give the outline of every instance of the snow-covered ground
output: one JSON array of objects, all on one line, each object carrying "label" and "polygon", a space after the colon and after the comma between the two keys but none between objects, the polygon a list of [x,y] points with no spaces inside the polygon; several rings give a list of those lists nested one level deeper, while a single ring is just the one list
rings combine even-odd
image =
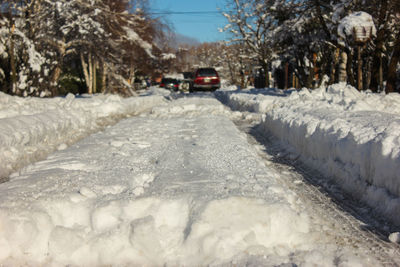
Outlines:
[{"label": "snow-covered ground", "polygon": [[[209,94],[195,94],[174,100],[167,91],[153,88],[144,96],[125,99],[114,96],[94,96],[47,99],[18,98],[0,94],[0,138],[1,148],[0,173],[10,180],[0,185],[0,263],[6,266],[96,266],[100,265],[195,266],[203,265],[334,266],[382,266],[391,260],[379,259],[365,248],[371,240],[359,245],[345,235],[340,220],[317,215],[302,198],[281,181],[288,173],[280,171],[265,163],[243,133],[233,124],[232,120],[253,115],[229,110]],[[254,116],[263,116],[260,128],[276,135],[295,154],[330,177],[338,179],[345,189],[378,208],[396,222],[400,221],[398,213],[399,147],[399,129],[400,97],[396,95],[375,95],[359,92],[342,84],[325,89],[311,91],[249,90],[234,91],[226,88],[216,92],[217,97],[234,109],[253,112]],[[47,155],[47,159],[20,168]],[[377,197],[387,205],[377,202]]]},{"label": "snow-covered ground", "polygon": [[45,99],[37,98],[21,98],[7,95],[1,92],[0,94],[0,181],[4,180],[12,171],[44,157],[58,148],[62,148],[96,131],[107,125],[112,124],[124,117],[131,116],[141,112],[165,101],[163,96],[159,94],[140,98],[123,98],[113,95],[84,96],[76,97],[71,94],[64,98]]}]

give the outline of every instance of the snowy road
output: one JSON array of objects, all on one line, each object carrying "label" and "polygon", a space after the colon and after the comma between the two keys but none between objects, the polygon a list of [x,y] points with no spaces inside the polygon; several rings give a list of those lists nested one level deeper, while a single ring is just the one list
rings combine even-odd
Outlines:
[{"label": "snowy road", "polygon": [[[63,147],[43,161],[37,163],[12,176],[9,182],[0,185],[0,262],[7,266],[24,265],[75,266],[121,265],[172,266],[226,265],[281,266],[395,266],[400,264],[398,245],[384,242],[368,231],[363,231],[361,222],[337,208],[331,200],[306,182],[300,174],[289,167],[274,162],[272,156],[265,153],[263,146],[237,127],[233,121],[245,121],[242,113],[230,111],[210,95],[200,95],[182,98],[152,109],[150,113],[126,119],[67,148]],[[248,115],[247,119],[257,121],[257,115]]]}]

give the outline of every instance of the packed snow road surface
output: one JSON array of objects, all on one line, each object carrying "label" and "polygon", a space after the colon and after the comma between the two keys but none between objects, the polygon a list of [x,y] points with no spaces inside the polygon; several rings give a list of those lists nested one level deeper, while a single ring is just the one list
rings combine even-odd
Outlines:
[{"label": "packed snow road surface", "polygon": [[323,216],[307,205],[311,204],[283,181],[292,179],[293,174],[266,162],[254,145],[248,142],[248,137],[231,122],[242,118],[242,113],[230,111],[212,96],[200,95],[182,98],[155,107],[148,113],[126,119],[69,147],[62,146],[45,160],[36,163],[11,176],[10,181],[0,185],[0,262],[6,266],[97,266],[101,265],[192,266],[216,265],[291,266],[381,266],[395,264],[396,251],[374,249],[369,240],[353,243],[347,229],[333,217]]}]

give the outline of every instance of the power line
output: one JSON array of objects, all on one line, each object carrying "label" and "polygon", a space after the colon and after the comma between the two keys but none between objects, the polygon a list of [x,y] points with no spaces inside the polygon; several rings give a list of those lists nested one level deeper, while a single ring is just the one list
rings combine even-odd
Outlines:
[{"label": "power line", "polygon": [[175,15],[196,14],[221,14],[221,12],[219,11],[161,11],[159,12],[151,12],[148,14],[153,15]]}]

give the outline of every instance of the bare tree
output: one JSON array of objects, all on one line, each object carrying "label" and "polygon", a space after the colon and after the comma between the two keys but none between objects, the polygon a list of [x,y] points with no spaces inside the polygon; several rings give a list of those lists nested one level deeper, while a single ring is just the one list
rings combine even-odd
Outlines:
[{"label": "bare tree", "polygon": [[273,40],[271,37],[271,33],[277,22],[268,15],[275,3],[275,1],[269,0],[265,1],[259,0],[248,1],[242,0],[233,0],[229,2],[229,11],[223,14],[227,19],[229,23],[224,30],[229,31],[232,35],[232,41],[236,42],[239,41],[244,43],[248,48],[257,58],[259,63],[265,72],[265,86],[269,87],[269,64],[272,58],[273,52]]}]

